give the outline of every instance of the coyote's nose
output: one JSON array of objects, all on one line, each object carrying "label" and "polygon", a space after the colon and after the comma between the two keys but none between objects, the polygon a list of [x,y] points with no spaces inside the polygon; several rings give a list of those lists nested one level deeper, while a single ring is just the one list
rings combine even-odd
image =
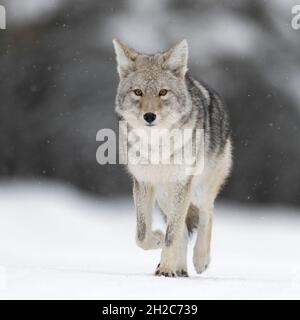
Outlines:
[{"label": "coyote's nose", "polygon": [[144,116],[144,120],[150,124],[156,119],[156,114],[149,112],[147,113],[145,113]]}]

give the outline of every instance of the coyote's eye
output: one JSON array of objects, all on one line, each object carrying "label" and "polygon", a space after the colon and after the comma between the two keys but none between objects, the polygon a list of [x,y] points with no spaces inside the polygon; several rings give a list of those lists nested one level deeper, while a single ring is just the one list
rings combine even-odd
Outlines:
[{"label": "coyote's eye", "polygon": [[135,89],[134,91],[135,95],[140,96],[144,95],[143,94],[141,90],[139,89]]},{"label": "coyote's eye", "polygon": [[167,94],[168,90],[166,89],[161,89],[159,93],[159,96],[165,96]]}]

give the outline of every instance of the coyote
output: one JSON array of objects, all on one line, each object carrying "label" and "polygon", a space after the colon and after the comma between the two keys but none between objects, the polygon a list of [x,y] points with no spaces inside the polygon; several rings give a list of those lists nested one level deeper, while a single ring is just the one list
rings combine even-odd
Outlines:
[{"label": "coyote", "polygon": [[[143,129],[149,132],[159,128],[170,130],[175,128],[181,130],[190,129],[194,131],[198,129],[202,130],[204,138],[204,146],[196,156],[196,160],[201,157],[205,160],[201,174],[186,173],[185,164],[171,163],[167,164],[155,163],[128,163],[127,168],[133,179],[133,196],[136,209],[137,221],[136,241],[138,246],[146,250],[162,248],[160,263],[156,267],[155,275],[169,277],[187,277],[187,249],[189,235],[197,229],[197,237],[193,254],[193,264],[198,274],[204,272],[209,264],[214,201],[220,189],[230,172],[232,160],[230,130],[228,116],[219,96],[205,85],[194,79],[187,73],[188,55],[188,45],[186,39],[180,42],[166,52],[149,55],[136,52],[117,38],[113,42],[116,55],[118,75],[120,79],[116,99],[116,111],[119,117],[127,122],[129,132],[135,129]],[[159,230],[152,231],[152,212],[156,202],[165,217],[167,226],[165,234]],[[131,141],[128,145],[128,151],[135,147],[135,143]],[[181,150],[173,148],[170,157]]]}]

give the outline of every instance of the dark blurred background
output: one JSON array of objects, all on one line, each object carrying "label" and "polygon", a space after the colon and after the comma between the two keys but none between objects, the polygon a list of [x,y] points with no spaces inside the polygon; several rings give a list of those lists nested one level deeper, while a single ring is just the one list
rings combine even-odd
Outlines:
[{"label": "dark blurred background", "polygon": [[123,167],[116,165],[99,166],[96,161],[96,151],[99,144],[96,140],[96,132],[103,127],[117,129],[117,118],[114,113],[114,99],[118,80],[113,49],[111,39],[117,36],[138,50],[150,53],[163,50],[184,38],[188,39],[190,51],[190,71],[192,75],[205,81],[222,95],[229,109],[232,125],[234,145],[234,167],[231,178],[221,194],[224,198],[242,202],[279,203],[300,206],[300,32],[291,27],[291,8],[297,1],[267,0],[226,1],[214,0],[159,1],[141,0],[116,1],[88,0],[1,0],[7,11],[7,30],[0,30],[0,109],[0,179],[22,180],[27,177],[38,182],[45,178],[58,180],[105,197],[130,193],[131,183]]}]

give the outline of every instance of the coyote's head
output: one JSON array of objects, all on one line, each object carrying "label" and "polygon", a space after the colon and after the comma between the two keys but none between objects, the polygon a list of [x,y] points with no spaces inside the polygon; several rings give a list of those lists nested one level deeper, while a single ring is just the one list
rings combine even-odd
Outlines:
[{"label": "coyote's head", "polygon": [[116,112],[134,128],[138,128],[150,126],[154,126],[158,128],[167,128],[176,127],[184,118],[190,114],[192,106],[185,82],[185,75],[187,70],[188,48],[186,40],[182,41],[166,52],[152,55],[141,54],[128,47],[119,40],[113,39],[118,65],[118,71],[120,79],[116,101]]}]

